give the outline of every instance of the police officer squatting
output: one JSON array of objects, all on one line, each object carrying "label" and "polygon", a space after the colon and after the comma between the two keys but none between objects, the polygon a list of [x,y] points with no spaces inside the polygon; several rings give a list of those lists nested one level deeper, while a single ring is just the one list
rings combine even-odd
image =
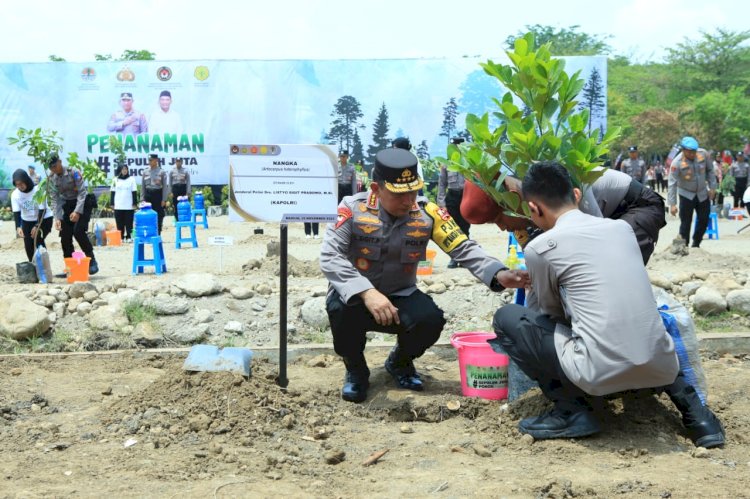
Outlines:
[{"label": "police officer squatting", "polygon": [[[87,235],[87,231],[93,208],[97,205],[95,194],[87,194],[87,184],[78,170],[64,167],[60,158],[55,155],[49,159],[50,178],[52,193],[52,205],[55,221],[55,229],[60,232],[61,247],[65,258],[71,258],[74,250],[73,239],[75,239],[83,253],[90,258],[89,265],[89,274],[94,275],[99,271],[92,244]],[[65,278],[67,274],[59,274],[55,277]]]},{"label": "police officer squatting", "polygon": [[361,402],[367,398],[370,371],[364,354],[368,330],[396,334],[397,340],[385,363],[385,369],[400,388],[418,391],[424,390],[423,382],[413,362],[438,340],[446,322],[442,311],[429,296],[417,289],[416,276],[418,262],[425,259],[427,246],[430,240],[494,291],[529,286],[528,275],[525,271],[507,269],[501,262],[491,257],[475,242],[468,239],[448,212],[417,193],[424,184],[418,173],[416,155],[402,149],[390,148],[377,152],[370,191],[344,197],[339,205],[337,222],[330,225],[325,233],[321,249],[320,266],[329,283],[326,306],[333,338],[334,351],[343,359],[346,371],[341,396],[346,401]]},{"label": "police officer squatting", "polygon": [[600,424],[592,410],[593,399],[627,390],[648,389],[665,392],[680,412],[687,434],[696,446],[708,448],[722,446],[726,439],[720,420],[702,402],[695,388],[688,383],[680,367],[672,338],[667,332],[657,309],[638,239],[629,223],[585,214],[578,208],[583,193],[574,186],[566,169],[555,162],[541,162],[531,166],[522,183],[522,194],[529,207],[533,224],[543,231],[525,245],[525,258],[536,301],[528,307],[515,304],[506,305],[496,312],[492,325],[498,338],[489,341],[496,350],[506,352],[523,372],[538,383],[542,391],[554,404],[553,410],[540,416],[523,419],[519,424],[520,431],[537,439],[582,437],[600,432]]}]

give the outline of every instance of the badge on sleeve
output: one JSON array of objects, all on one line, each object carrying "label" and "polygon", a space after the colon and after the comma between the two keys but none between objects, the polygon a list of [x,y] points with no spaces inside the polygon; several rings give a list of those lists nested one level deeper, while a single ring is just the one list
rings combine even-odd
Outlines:
[{"label": "badge on sleeve", "polygon": [[339,207],[338,210],[337,222],[334,228],[337,229],[353,216],[352,211],[347,207]]},{"label": "badge on sleeve", "polygon": [[432,238],[444,252],[449,253],[462,243],[468,239],[456,223],[445,209],[439,207],[434,203],[430,202],[425,205],[425,212],[433,219]]}]

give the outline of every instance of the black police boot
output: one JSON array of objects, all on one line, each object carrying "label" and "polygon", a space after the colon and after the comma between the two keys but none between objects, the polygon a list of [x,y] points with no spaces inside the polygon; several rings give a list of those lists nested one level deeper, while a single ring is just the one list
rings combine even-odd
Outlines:
[{"label": "black police boot", "polygon": [[348,401],[358,403],[364,401],[367,397],[367,390],[369,387],[369,378],[370,372],[363,357],[358,359],[348,358],[343,359],[346,366],[346,371],[344,384],[341,393],[342,399]]},{"label": "black police boot", "polygon": [[89,268],[89,274],[92,275],[98,273],[99,269],[98,265],[95,259],[93,257],[90,261]]},{"label": "black police boot", "polygon": [[394,379],[398,385],[402,388],[418,391],[422,391],[424,387],[419,374],[414,367],[413,362],[409,357],[402,354],[397,345],[391,352],[384,365],[386,370]]},{"label": "black police boot", "polygon": [[723,446],[725,442],[725,433],[720,421],[711,410],[703,405],[694,387],[687,382],[681,371],[675,382],[671,385],[665,388],[672,401],[681,413],[683,422],[689,437],[697,447],[711,448]]},{"label": "black police boot", "polygon": [[528,434],[537,439],[572,438],[588,436],[600,432],[600,425],[589,408],[580,407],[573,410],[564,410],[557,407],[551,411],[536,417],[523,419],[519,424],[519,430],[523,433]]},{"label": "black police boot", "polygon": [[545,380],[539,380],[539,385],[546,397],[554,403],[554,410],[536,417],[523,419],[518,425],[521,432],[532,436],[536,439],[573,438],[588,436],[600,431],[599,423],[591,411],[591,408],[582,393],[575,393],[561,381],[551,379]]}]

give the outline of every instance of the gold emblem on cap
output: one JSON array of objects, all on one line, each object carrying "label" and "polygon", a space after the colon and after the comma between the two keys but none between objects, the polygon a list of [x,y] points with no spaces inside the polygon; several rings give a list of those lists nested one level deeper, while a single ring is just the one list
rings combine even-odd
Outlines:
[{"label": "gold emblem on cap", "polygon": [[404,169],[402,172],[398,181],[401,182],[411,182],[414,176],[412,172],[408,169]]}]

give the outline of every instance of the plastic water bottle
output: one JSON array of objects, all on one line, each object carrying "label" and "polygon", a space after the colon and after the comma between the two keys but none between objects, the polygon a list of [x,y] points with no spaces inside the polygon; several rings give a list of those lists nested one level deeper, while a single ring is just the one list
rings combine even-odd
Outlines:
[{"label": "plastic water bottle", "polygon": [[186,222],[191,220],[191,206],[186,195],[178,197],[177,210],[177,220],[182,222]]},{"label": "plastic water bottle", "polygon": [[156,212],[151,209],[151,203],[143,203],[140,210],[136,212],[134,217],[135,221],[135,228],[134,226],[135,237],[140,238],[144,238],[156,236],[158,231],[158,216]]},{"label": "plastic water bottle", "polygon": [[194,208],[197,210],[201,210],[205,209],[204,199],[203,195],[200,191],[195,193],[194,200]]},{"label": "plastic water bottle", "polygon": [[96,246],[101,246],[103,245],[102,238],[102,231],[99,223],[96,223],[94,227],[95,238],[96,242]]}]

